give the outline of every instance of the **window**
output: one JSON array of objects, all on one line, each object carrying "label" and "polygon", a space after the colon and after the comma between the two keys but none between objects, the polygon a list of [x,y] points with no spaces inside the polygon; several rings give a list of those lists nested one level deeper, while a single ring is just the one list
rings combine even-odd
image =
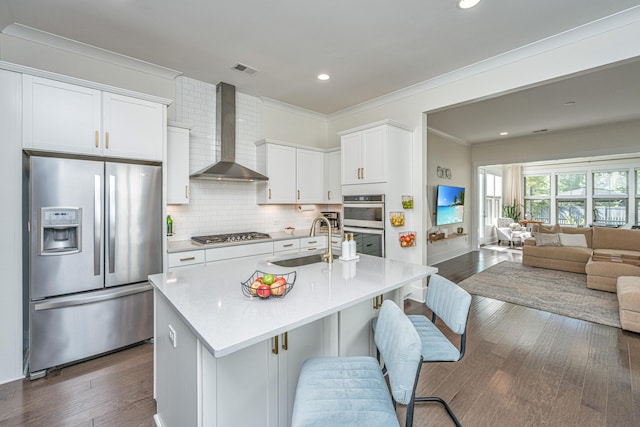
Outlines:
[{"label": "window", "polygon": [[595,223],[611,225],[622,225],[627,222],[628,206],[628,171],[618,170],[620,171],[598,171],[593,173],[593,219]]},{"label": "window", "polygon": [[587,192],[587,174],[584,172],[572,173],[558,173],[555,175],[556,181],[555,191],[556,197],[556,223],[563,225],[568,225],[581,226],[585,225],[586,196]]},{"label": "window", "polygon": [[635,224],[638,225],[640,224],[640,169],[636,169],[635,171],[636,183],[636,198],[635,196],[636,207]]},{"label": "window", "polygon": [[556,209],[557,224],[564,225],[581,226],[585,225],[585,214],[586,198],[581,200],[557,200]]},{"label": "window", "polygon": [[546,223],[550,223],[550,210],[551,188],[551,177],[548,173],[544,175],[532,175],[524,177],[525,193],[525,218],[529,218]]},{"label": "window", "polygon": [[502,177],[486,172],[486,184],[485,207],[485,225],[495,225],[497,218],[501,216],[502,204]]},{"label": "window", "polygon": [[576,196],[586,196],[587,187],[586,185],[587,177],[586,173],[558,173],[556,176],[556,196],[559,198],[564,198]]}]

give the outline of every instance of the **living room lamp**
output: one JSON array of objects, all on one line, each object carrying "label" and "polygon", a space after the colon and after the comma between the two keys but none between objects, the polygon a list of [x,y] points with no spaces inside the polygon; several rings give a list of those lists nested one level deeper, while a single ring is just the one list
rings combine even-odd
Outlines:
[{"label": "living room lamp", "polygon": [[475,6],[479,3],[480,0],[458,0],[457,4],[460,9],[467,9],[471,8]]}]

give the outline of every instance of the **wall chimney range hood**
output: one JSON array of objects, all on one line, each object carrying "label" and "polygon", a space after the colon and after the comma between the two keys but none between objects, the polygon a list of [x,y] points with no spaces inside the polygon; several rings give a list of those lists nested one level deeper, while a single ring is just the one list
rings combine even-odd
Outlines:
[{"label": "wall chimney range hood", "polygon": [[221,144],[221,157],[219,162],[208,166],[190,175],[194,178],[230,181],[241,181],[248,182],[265,181],[269,178],[261,174],[235,162],[235,157],[236,143],[235,139],[236,133],[236,95],[235,86],[220,81],[216,88],[216,136]]}]

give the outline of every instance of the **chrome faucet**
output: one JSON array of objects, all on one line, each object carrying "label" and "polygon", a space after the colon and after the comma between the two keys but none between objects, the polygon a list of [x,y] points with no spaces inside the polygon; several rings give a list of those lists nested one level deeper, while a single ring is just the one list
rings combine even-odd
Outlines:
[{"label": "chrome faucet", "polygon": [[328,263],[333,263],[332,244],[332,232],[331,225],[326,217],[321,215],[314,218],[312,223],[309,236],[311,237],[316,235],[316,225],[318,221],[324,221],[327,225],[328,232],[327,239],[327,248],[326,252],[322,256],[323,260]]}]

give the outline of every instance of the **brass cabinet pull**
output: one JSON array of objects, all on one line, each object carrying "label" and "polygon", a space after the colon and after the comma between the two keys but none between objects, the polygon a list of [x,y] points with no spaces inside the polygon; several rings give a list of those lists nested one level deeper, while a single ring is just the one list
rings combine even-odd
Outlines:
[{"label": "brass cabinet pull", "polygon": [[95,147],[98,148],[99,146],[99,131],[96,130],[95,133]]},{"label": "brass cabinet pull", "polygon": [[180,262],[183,262],[195,260],[195,257],[189,257],[185,258],[180,258]]},{"label": "brass cabinet pull", "polygon": [[331,192],[330,190],[326,193],[328,193],[327,200],[331,200]]},{"label": "brass cabinet pull", "polygon": [[270,187],[268,190],[268,199],[270,200],[272,197],[272,191]]},{"label": "brass cabinet pull", "polygon": [[283,247],[291,247],[294,245],[291,243],[289,244],[284,244]]},{"label": "brass cabinet pull", "polygon": [[375,309],[379,309],[382,305],[383,299],[383,295],[379,295],[375,297],[373,308]]},{"label": "brass cabinet pull", "polygon": [[284,350],[288,350],[288,332],[285,332],[284,335],[283,343],[282,348]]},{"label": "brass cabinet pull", "polygon": [[358,171],[357,174],[357,178],[360,179],[361,179],[361,168],[358,168],[357,171]]},{"label": "brass cabinet pull", "polygon": [[300,190],[297,190],[297,198],[299,201],[300,197]]},{"label": "brass cabinet pull", "polygon": [[105,132],[105,146],[108,150],[109,148],[109,132],[107,132],[109,131]]},{"label": "brass cabinet pull", "polygon": [[189,190],[188,185],[185,185],[185,198],[187,198],[188,200],[189,196]]},{"label": "brass cabinet pull", "polygon": [[276,355],[278,355],[279,349],[278,340],[278,336],[276,336],[272,339],[274,340],[274,345],[272,349],[272,353]]},{"label": "brass cabinet pull", "polygon": [[318,242],[315,240],[313,241],[309,241],[306,243],[311,244],[315,244]]},{"label": "brass cabinet pull", "polygon": [[365,179],[365,175],[364,168],[361,168],[361,179]]}]

